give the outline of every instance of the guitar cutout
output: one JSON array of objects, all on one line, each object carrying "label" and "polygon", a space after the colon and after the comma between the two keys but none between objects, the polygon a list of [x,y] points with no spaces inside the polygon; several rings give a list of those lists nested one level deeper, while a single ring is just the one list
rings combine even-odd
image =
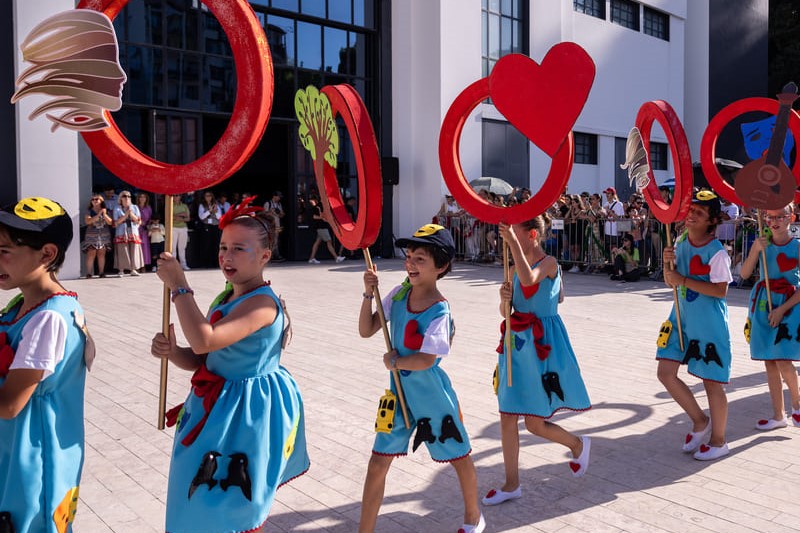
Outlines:
[{"label": "guitar cutout", "polygon": [[738,197],[747,205],[760,209],[782,209],[793,200],[796,188],[796,182],[793,174],[781,156],[787,132],[790,112],[793,103],[798,97],[798,88],[794,82],[789,82],[777,96],[780,105],[769,147],[766,154],[760,158],[745,165],[738,173],[735,180],[735,190]]}]

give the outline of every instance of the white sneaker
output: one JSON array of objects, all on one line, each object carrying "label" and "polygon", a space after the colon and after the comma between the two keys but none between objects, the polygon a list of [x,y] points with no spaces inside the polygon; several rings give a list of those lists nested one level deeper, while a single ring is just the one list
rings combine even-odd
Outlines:
[{"label": "white sneaker", "polygon": [[478,524],[475,525],[471,524],[464,524],[458,531],[458,533],[482,533],[485,529],[486,525],[485,520],[481,513]]},{"label": "white sneaker", "polygon": [[522,494],[520,486],[517,489],[507,492],[500,489],[491,489],[482,499],[482,503],[485,505],[497,505],[506,501],[520,498]]},{"label": "white sneaker", "polygon": [[711,434],[712,426],[710,417],[706,428],[698,432],[690,432],[686,435],[685,442],[682,448],[684,452],[689,453],[693,452],[698,449]]},{"label": "white sneaker", "polygon": [[570,273],[576,273],[580,272],[580,268],[576,265],[575,265],[570,269],[567,271]]},{"label": "white sneaker", "polygon": [[131,269],[130,275],[136,277],[136,276],[140,276],[140,274],[137,270],[133,269],[132,271]]},{"label": "white sneaker", "polygon": [[762,419],[757,421],[755,428],[761,431],[767,431],[780,428],[784,428],[788,426],[788,421],[784,418],[780,420],[774,419]]},{"label": "white sneaker", "polygon": [[344,261],[345,261],[346,258],[343,256],[339,256],[335,258],[336,263],[340,263]]},{"label": "white sneaker", "polygon": [[309,265],[310,264],[320,264],[320,261],[314,258],[312,258],[308,260]]},{"label": "white sneaker", "polygon": [[705,444],[701,445],[698,451],[693,454],[694,459],[702,461],[709,461],[718,459],[729,454],[727,443],[726,443],[718,447],[709,446]]},{"label": "white sneaker", "polygon": [[187,271],[191,270],[189,266],[187,265],[182,265],[182,270]]}]

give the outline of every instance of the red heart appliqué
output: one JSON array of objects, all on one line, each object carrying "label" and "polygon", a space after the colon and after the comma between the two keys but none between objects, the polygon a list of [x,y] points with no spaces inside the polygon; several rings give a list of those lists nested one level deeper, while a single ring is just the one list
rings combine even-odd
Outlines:
[{"label": "red heart appliqu\u00e9", "polygon": [[418,351],[422,346],[424,337],[419,331],[419,323],[415,320],[410,320],[406,325],[404,335],[404,346],[408,349]]},{"label": "red heart appliqu\u00e9", "polygon": [[581,468],[580,464],[575,462],[570,462],[569,465],[570,469],[575,473]]},{"label": "red heart appliqu\u00e9", "polygon": [[2,332],[0,335],[0,377],[4,377],[8,374],[10,366],[13,361],[15,355],[13,349],[8,343],[8,338],[6,332]]},{"label": "red heart appliqu\u00e9", "polygon": [[210,324],[214,324],[223,318],[224,316],[221,310],[217,309],[211,315],[209,319]]},{"label": "red heart appliqu\u00e9", "polygon": [[531,286],[526,286],[520,285],[522,290],[523,295],[525,299],[529,299],[535,295],[538,291],[541,283],[537,283]]},{"label": "red heart appliqu\u00e9", "polygon": [[521,54],[507,54],[496,63],[489,78],[489,88],[490,96],[497,109],[527,138],[552,158],[571,130],[587,99],[595,76],[595,64],[583,48],[571,41],[552,46],[540,64]]},{"label": "red heart appliqu\u00e9", "polygon": [[708,275],[710,272],[710,265],[703,263],[701,257],[698,255],[693,255],[690,261],[690,275]]},{"label": "red heart appliqu\u00e9", "polygon": [[798,261],[786,255],[786,254],[782,252],[777,255],[776,259],[780,272],[785,272],[789,271],[793,269],[798,265]]}]

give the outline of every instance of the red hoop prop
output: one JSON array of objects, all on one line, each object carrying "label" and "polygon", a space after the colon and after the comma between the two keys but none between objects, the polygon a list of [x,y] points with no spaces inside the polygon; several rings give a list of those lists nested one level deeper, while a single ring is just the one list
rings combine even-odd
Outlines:
[{"label": "red hoop prop", "polygon": [[459,149],[462,130],[467,119],[474,108],[490,96],[489,81],[486,77],[466,87],[452,103],[445,117],[440,131],[439,152],[440,167],[446,184],[457,203],[474,217],[485,222],[495,224],[500,222],[515,224],[529,220],[541,214],[557,200],[567,183],[573,164],[574,145],[571,131],[556,152],[548,175],[539,191],[524,203],[510,207],[498,207],[481,198],[470,186],[461,166]]},{"label": "red hoop prop", "polygon": [[322,87],[320,92],[326,95],[330,103],[333,117],[340,115],[351,138],[358,177],[358,213],[355,223],[347,212],[339,187],[335,168],[323,161],[323,175],[315,174],[321,199],[329,209],[331,226],[336,236],[347,249],[351,250],[367,248],[376,241],[380,228],[382,213],[382,178],[379,153],[373,127],[367,110],[360,96],[354,88],[346,84]]},{"label": "red hoop prop", "polygon": [[663,129],[668,140],[674,164],[675,178],[675,188],[672,202],[668,204],[661,197],[651,168],[648,173],[650,180],[643,192],[654,216],[665,225],[685,218],[691,204],[693,183],[693,171],[690,150],[686,136],[680,120],[672,107],[666,101],[658,100],[644,103],[640,108],[637,116],[635,125],[640,131],[645,149],[649,154],[650,148],[650,136],[653,122],[657,121]]},{"label": "red hoop prop", "polygon": [[[739,205],[745,205],[735,191],[734,187],[727,183],[721,175],[716,165],[716,143],[723,129],[735,118],[748,112],[764,112],[777,115],[780,103],[774,99],[759,97],[753,97],[735,101],[718,112],[710,122],[703,136],[701,144],[701,163],[704,174],[709,183],[718,194],[732,203]],[[789,118],[789,127],[796,140],[800,138],[800,115],[792,109]],[[792,170],[796,183],[800,186],[800,157],[796,157]],[[800,204],[800,191],[795,191],[794,201]]]},{"label": "red hoop prop", "polygon": [[[215,146],[197,160],[184,165],[174,165],[160,162],[140,152],[122,133],[109,113],[104,113],[111,126],[103,130],[81,134],[94,154],[102,164],[121,179],[141,189],[164,194],[177,194],[212,186],[228,177],[241,167],[252,154],[264,133],[270,115],[273,98],[273,66],[269,48],[264,32],[249,5],[238,0],[201,0],[216,17],[228,37],[232,49],[237,75],[237,95],[229,125]],[[77,7],[101,11],[113,20],[129,0],[82,0]]]}]

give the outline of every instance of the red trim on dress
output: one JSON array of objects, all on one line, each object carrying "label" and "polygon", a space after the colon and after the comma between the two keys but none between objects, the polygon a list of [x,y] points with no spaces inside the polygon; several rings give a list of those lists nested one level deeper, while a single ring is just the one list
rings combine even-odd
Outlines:
[{"label": "red trim on dress", "polygon": [[[13,321],[4,321],[0,320],[0,325],[12,325],[20,320],[41,306],[50,299],[57,296],[69,296],[77,299],[78,297],[77,293],[70,291],[65,291],[61,292],[57,292],[52,294],[38,303],[21,315],[16,317]],[[24,303],[24,299],[19,301]]]},{"label": "red trim on dress", "polygon": [[437,463],[451,463],[464,458],[470,455],[472,451],[472,449],[470,449],[467,453],[461,456],[452,459],[444,460],[439,460],[432,458],[433,461]]},{"label": "red trim on dress", "polygon": [[529,413],[520,413],[512,412],[498,411],[501,415],[518,416],[529,416],[534,417],[541,418],[546,420],[552,418],[556,414],[561,411],[584,412],[592,409],[592,405],[586,408],[575,408],[564,406],[556,409],[549,415],[545,416]]}]

